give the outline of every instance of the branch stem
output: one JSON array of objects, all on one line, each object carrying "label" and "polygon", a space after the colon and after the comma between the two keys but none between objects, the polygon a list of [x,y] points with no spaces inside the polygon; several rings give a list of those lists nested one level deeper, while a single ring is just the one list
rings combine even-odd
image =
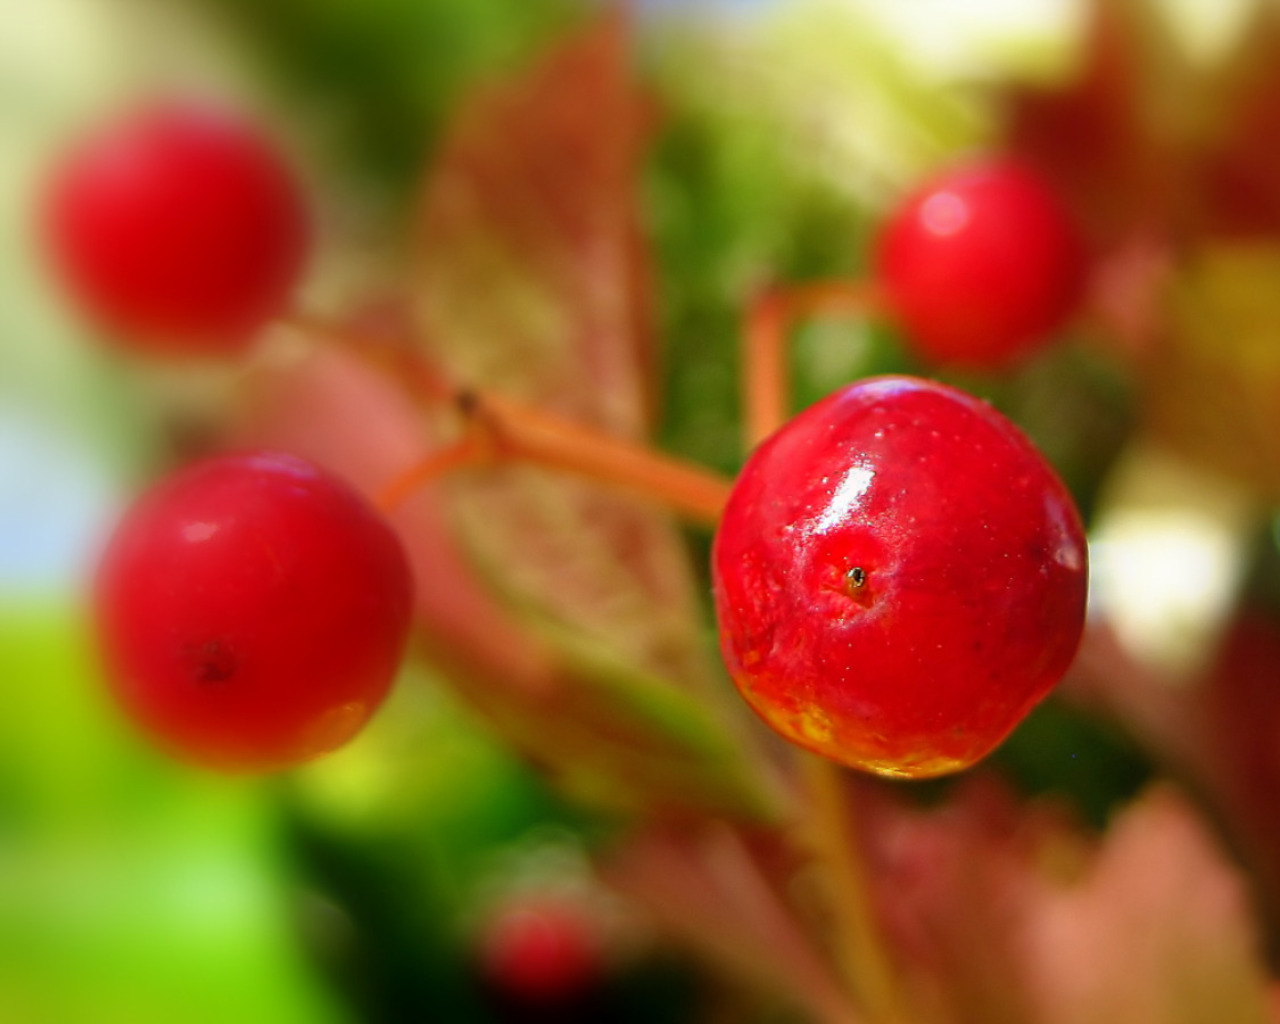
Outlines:
[{"label": "branch stem", "polygon": [[375,505],[386,514],[392,512],[413,495],[436,480],[460,469],[490,463],[493,457],[491,447],[475,434],[466,434],[453,443],[437,449],[412,465],[383,486],[374,499]]},{"label": "branch stem", "polygon": [[828,895],[831,901],[835,951],[838,963],[860,1005],[874,1024],[901,1024],[905,1021],[893,969],[882,944],[869,894],[868,872],[854,827],[853,806],[839,766],[826,758],[805,753],[802,766],[810,802],[815,852],[824,868]]},{"label": "branch stem", "polygon": [[595,481],[627,489],[671,508],[690,519],[709,525],[717,524],[731,489],[731,482],[706,469],[593,428],[493,394],[464,394],[459,400],[471,422],[490,436],[498,459],[515,460],[573,473]]},{"label": "branch stem", "polygon": [[288,318],[288,325],[315,338],[338,344],[378,366],[429,405],[452,407],[462,419],[464,433],[457,443],[432,452],[387,484],[378,497],[383,508],[396,506],[420,487],[458,468],[497,462],[518,462],[537,465],[631,491],[670,508],[692,520],[713,526],[718,522],[731,488],[731,482],[701,467],[599,429],[492,393],[458,388],[415,346],[405,343],[364,337],[299,313]]},{"label": "branch stem", "polygon": [[[803,752],[801,769],[809,799],[812,846],[828,890],[835,956],[853,996],[874,1024],[901,1024],[905,1019],[893,969],[882,943],[870,899],[867,872],[855,830],[854,809],[839,766],[828,759]],[[743,340],[745,431],[747,444],[752,448],[780,428],[789,416],[790,396],[787,349],[792,327],[801,320],[817,316],[867,317],[879,313],[885,304],[874,282],[852,280],[818,282],[768,290],[760,294],[749,309]]]},{"label": "branch stem", "polygon": [[743,337],[744,409],[748,444],[753,448],[789,418],[790,376],[788,369],[788,344],[792,327],[799,321],[819,316],[868,317],[878,314],[885,304],[874,282],[855,280],[833,280],[766,289],[758,295],[749,308]]}]

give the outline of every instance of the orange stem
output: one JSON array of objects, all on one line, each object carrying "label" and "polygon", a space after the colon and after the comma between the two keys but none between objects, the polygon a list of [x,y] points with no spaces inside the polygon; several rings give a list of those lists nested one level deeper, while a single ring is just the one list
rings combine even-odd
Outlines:
[{"label": "orange stem", "polygon": [[589,479],[627,489],[669,506],[686,517],[712,525],[718,522],[732,486],[730,482],[708,470],[561,417],[490,394],[469,397],[462,402],[466,414],[491,435],[498,458],[513,459],[581,475]]},{"label": "orange stem", "polygon": [[854,811],[843,776],[843,769],[826,758],[804,752],[802,766],[811,806],[815,852],[825,869],[824,875],[833,909],[834,939],[838,961],[855,997],[874,1024],[901,1024],[906,1020],[894,970],[881,940],[870,897],[868,872],[854,826]]},{"label": "orange stem", "polygon": [[468,434],[451,444],[432,452],[384,485],[374,498],[375,505],[385,513],[390,513],[420,489],[439,478],[462,468],[484,464],[493,459],[492,448],[476,435]]},{"label": "orange stem", "polygon": [[377,498],[382,508],[393,508],[420,487],[455,469],[495,461],[520,461],[570,473],[641,494],[692,519],[712,525],[718,522],[732,483],[710,471],[592,427],[496,395],[458,389],[416,348],[399,340],[365,337],[302,314],[293,314],[285,321],[300,332],[345,346],[377,364],[427,402],[452,405],[462,417],[467,434],[455,444],[433,452],[388,483]]},{"label": "orange stem", "polygon": [[797,321],[818,316],[866,317],[877,314],[884,306],[878,287],[872,282],[856,280],[834,280],[767,289],[754,300],[749,308],[743,337],[744,389],[744,417],[748,444],[753,447],[780,427],[789,417],[790,375],[788,369],[787,348],[791,329]]},{"label": "orange stem", "polygon": [[348,350],[393,376],[400,384],[408,386],[416,395],[430,402],[447,403],[454,401],[459,390],[441,369],[429,360],[417,345],[402,337],[390,337],[380,332],[367,332],[347,326],[339,326],[306,312],[294,311],[279,319],[280,323],[304,335]]}]

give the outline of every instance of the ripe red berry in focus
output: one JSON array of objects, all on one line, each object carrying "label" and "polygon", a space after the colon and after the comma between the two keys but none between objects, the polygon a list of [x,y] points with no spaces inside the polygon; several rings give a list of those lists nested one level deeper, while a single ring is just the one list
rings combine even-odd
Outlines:
[{"label": "ripe red berry in focus", "polygon": [[480,957],[483,974],[508,1001],[529,1006],[558,1006],[571,1002],[591,989],[598,983],[603,970],[600,942],[595,925],[583,912],[572,906],[548,899],[523,901],[504,908],[489,921],[481,940]]},{"label": "ripe red berry in focus", "polygon": [[1064,674],[1075,654],[1083,628],[1087,569],[1086,541],[1072,500],[1042,456],[1012,424],[985,403],[941,384],[898,376],[856,382],[806,410],[756,449],[737,481],[713,545],[713,579],[723,654],[734,681],[750,705],[778,732],[803,747],[847,765],[886,775],[926,777],[964,769],[991,751]]},{"label": "ripe red berry in focus", "polygon": [[977,368],[998,368],[1017,361],[1051,338],[1073,312],[1082,295],[1086,266],[1084,251],[1069,214],[1048,186],[1034,172],[1011,161],[997,159],[950,171],[910,195],[881,231],[876,252],[876,274],[910,345],[930,362]]},{"label": "ripe red berry in focus", "polygon": [[237,351],[250,341],[255,331],[285,308],[304,264],[311,230],[300,186],[280,156],[256,128],[221,110],[192,103],[150,107],[99,131],[70,152],[52,177],[45,214],[49,254],[72,295],[91,317],[129,346],[173,354],[217,354]]},{"label": "ripe red berry in focus", "polygon": [[129,715],[175,757],[230,771],[266,771],[287,767],[335,749],[355,735],[381,703],[400,664],[410,623],[413,584],[401,544],[384,519],[354,491],[308,462],[289,455],[261,452],[217,457],[191,465],[159,483],[126,513],[107,547],[98,573],[95,608],[108,675],[119,701]]}]

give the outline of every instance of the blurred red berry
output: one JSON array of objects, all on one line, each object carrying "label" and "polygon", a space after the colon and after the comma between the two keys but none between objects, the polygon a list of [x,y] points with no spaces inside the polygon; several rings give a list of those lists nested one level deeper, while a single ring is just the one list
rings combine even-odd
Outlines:
[{"label": "blurred red berry", "polygon": [[910,195],[882,229],[876,253],[876,272],[909,344],[926,360],[981,369],[1005,366],[1034,351],[1063,326],[1080,300],[1085,276],[1085,254],[1069,214],[1051,190],[1032,171],[1010,161],[998,159],[949,171]]},{"label": "blurred red berry", "polygon": [[714,543],[713,574],[722,648],[729,670],[747,701],[774,729],[800,745],[845,764],[883,774],[922,777],[963,769],[991,751],[1066,671],[1082,636],[1088,552],[1072,499],[1041,455],[1015,427],[988,405],[953,388],[910,378],[877,378],[850,385],[802,413],[756,450],[736,483]]},{"label": "blurred red berry", "polygon": [[126,514],[106,549],[97,580],[96,613],[110,680],[125,711],[177,757],[225,770],[271,770],[290,766],[334,749],[353,737],[382,702],[400,663],[410,623],[412,584],[403,549],[385,520],[354,491],[309,463],[289,455],[263,452],[216,457],[180,470],[143,496]]},{"label": "blurred red berry", "polygon": [[571,1002],[597,984],[603,969],[599,937],[594,923],[578,908],[550,900],[531,900],[506,907],[490,921],[482,936],[480,952],[482,972],[503,996],[517,1003],[546,1006]]},{"label": "blurred red berry", "polygon": [[286,307],[307,255],[310,226],[299,184],[278,153],[257,129],[225,112],[196,104],[174,104],[145,109],[99,131],[72,150],[54,174],[47,199],[46,225],[50,255],[70,291],[86,312],[125,344],[150,351],[183,354],[234,352],[244,346],[259,327]]}]

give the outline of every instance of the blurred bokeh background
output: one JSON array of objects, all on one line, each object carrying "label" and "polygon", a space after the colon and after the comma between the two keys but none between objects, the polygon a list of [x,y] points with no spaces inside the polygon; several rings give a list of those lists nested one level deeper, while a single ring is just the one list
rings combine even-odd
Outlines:
[{"label": "blurred bokeh background", "polygon": [[[218,779],[163,760],[118,719],[103,695],[84,621],[85,577],[104,529],[138,483],[217,438],[268,418],[244,382],[294,366],[297,339],[269,344],[245,366],[147,366],[103,345],[49,279],[39,235],[40,186],[65,143],[87,125],[146,96],[208,92],[253,112],[304,171],[320,226],[304,303],[338,315],[414,288],[416,212],[462,110],[494,82],[510,81],[601,12],[583,0],[0,0],[0,1021],[16,1024],[538,1020],[731,1021],[801,1020],[785,992],[759,990],[671,944],[642,904],[604,886],[592,863],[628,830],[628,815],[565,795],[463,700],[430,657],[416,656],[375,725],[343,752],[280,778]],[[1233,866],[1253,881],[1259,936],[1273,923],[1280,845],[1266,816],[1280,779],[1270,737],[1280,673],[1274,395],[1280,395],[1280,237],[1263,187],[1251,231],[1179,215],[1187,191],[1163,208],[1134,194],[1091,240],[1100,254],[1096,309],[1042,355],[1007,375],[953,374],[920,364],[885,324],[820,320],[797,331],[792,359],[798,408],[856,377],[892,371],[934,372],[981,393],[1021,423],[1059,468],[1089,520],[1094,546],[1093,638],[1065,696],[1040,708],[995,757],[992,769],[1022,798],[1059,800],[1088,832],[1157,776],[1177,777],[1204,807]],[[971,150],[1011,146],[1052,162],[1027,113],[1092,72],[1099,95],[1053,123],[1061,131],[1118,110],[1111,131],[1150,162],[1185,169],[1249,132],[1200,94],[1266,103],[1254,24],[1266,3],[1128,2],[1108,65],[1094,6],[1072,0],[640,0],[631,9],[627,56],[643,97],[645,133],[633,195],[650,248],[656,444],[728,474],[741,463],[738,339],[746,299],[765,283],[863,274],[874,229],[889,205],[924,174]],[[566,977],[572,998],[544,1003],[497,950],[504,927]],[[1123,162],[1086,131],[1058,169],[1088,197],[1083,167],[1096,155],[1104,172]],[[680,533],[697,595],[706,595],[706,532]],[[694,629],[702,658],[713,659],[714,637],[705,601]],[[911,788],[909,801],[946,800],[945,783]],[[1258,154],[1232,150],[1239,166],[1269,171]],[[1246,173],[1219,190],[1240,198],[1254,182]]]}]

